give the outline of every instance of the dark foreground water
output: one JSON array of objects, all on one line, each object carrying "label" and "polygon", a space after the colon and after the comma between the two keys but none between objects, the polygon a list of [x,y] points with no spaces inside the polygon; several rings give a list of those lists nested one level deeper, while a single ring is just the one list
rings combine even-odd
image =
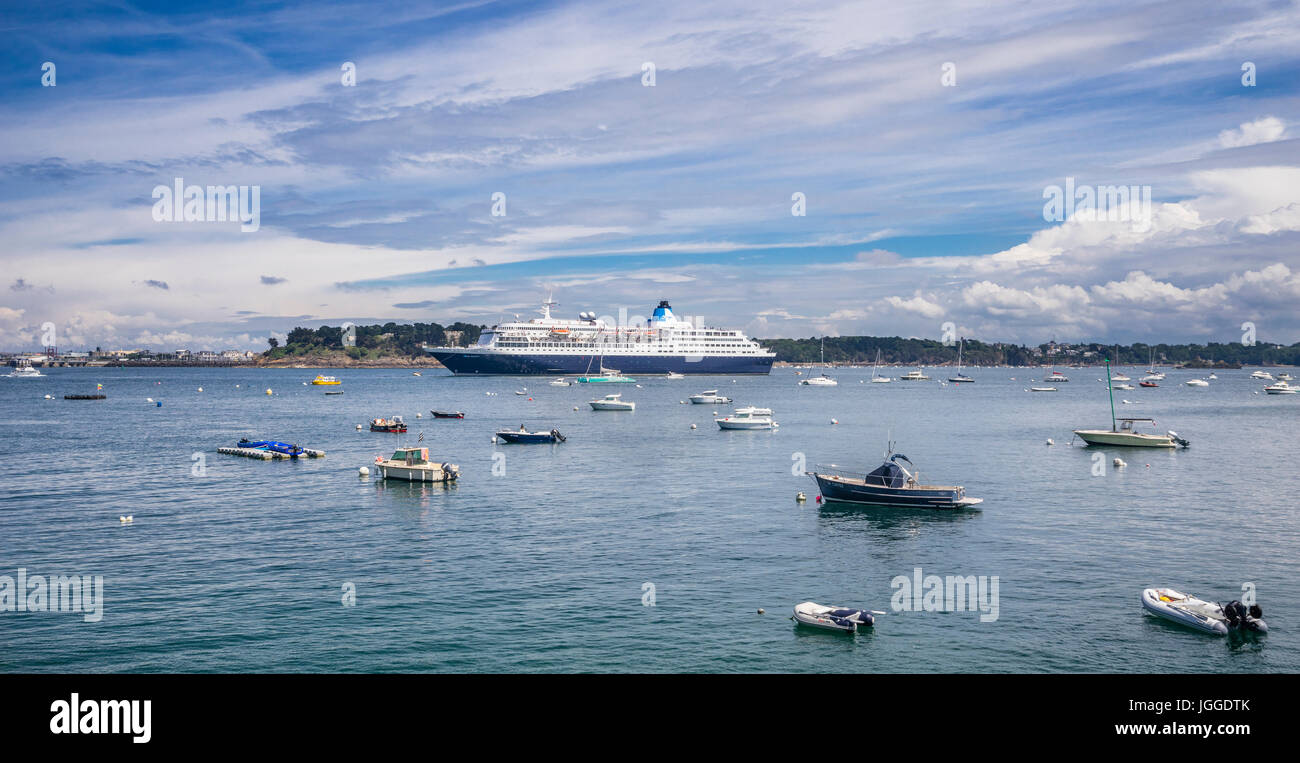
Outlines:
[{"label": "dark foreground water", "polygon": [[[1116,392],[1118,414],[1151,416],[1193,442],[1189,451],[1106,451],[1095,476],[1093,451],[1068,445],[1071,428],[1109,425],[1109,411],[1099,370],[1073,370],[1058,394],[1026,392],[1041,370],[973,369],[974,385],[862,384],[871,371],[840,371],[838,388],[799,387],[791,369],[764,378],[644,379],[641,385],[548,386],[543,378],[461,379],[436,371],[342,370],[344,396],[303,385],[316,370],[52,369],[43,380],[0,379],[0,575],[103,575],[105,603],[99,623],[68,612],[0,612],[0,671],[390,671],[1255,672],[1300,670],[1296,436],[1300,396],[1265,396],[1244,371],[1221,372],[1208,389],[1180,384],[1201,372],[1172,372],[1159,389]],[[876,466],[890,432],[929,482],[962,484],[985,503],[977,510],[947,513],[816,505],[812,479],[796,474],[801,461]],[[919,567],[928,575],[998,576],[998,619],[982,623],[978,612],[891,612],[857,636],[808,631],[787,619],[793,604],[805,600],[891,610],[891,580]],[[1242,582],[1254,583],[1272,631],[1265,639],[1241,642],[1194,633],[1143,614],[1140,589],[1165,584],[1217,601],[1240,597]],[[422,431],[433,453],[460,464],[463,478],[452,488],[377,482],[356,472]],[[742,403],[772,407],[781,426],[777,432],[720,432],[711,420],[715,406],[681,405],[688,395],[712,386]],[[242,437],[282,439],[329,452],[320,461],[264,462],[216,454]],[[569,441],[559,446],[493,446],[495,428],[560,428]],[[409,436],[356,432],[356,424],[397,412],[412,424]],[[592,412],[585,401],[613,390],[638,403],[636,413]],[[91,392],[102,382],[107,401],[64,402],[63,394]],[[465,410],[464,421],[432,420],[430,408]],[[355,606],[342,604],[346,585],[355,586]]]}]

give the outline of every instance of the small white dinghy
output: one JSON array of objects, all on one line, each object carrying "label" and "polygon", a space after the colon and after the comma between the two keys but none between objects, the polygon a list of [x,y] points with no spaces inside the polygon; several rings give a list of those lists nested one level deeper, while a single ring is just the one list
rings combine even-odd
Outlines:
[{"label": "small white dinghy", "polygon": [[874,623],[874,618],[870,610],[865,610],[842,607],[820,605],[814,602],[805,602],[795,605],[793,619],[803,625],[835,631],[856,632],[859,626],[871,627]]},{"label": "small white dinghy", "polygon": [[1217,635],[1227,635],[1230,631],[1253,632],[1267,632],[1267,626],[1261,618],[1262,612],[1257,605],[1246,606],[1236,601],[1230,602],[1226,605],[1205,601],[1170,588],[1149,588],[1143,590],[1141,597],[1142,604],[1145,609],[1155,615],[1200,631]]}]

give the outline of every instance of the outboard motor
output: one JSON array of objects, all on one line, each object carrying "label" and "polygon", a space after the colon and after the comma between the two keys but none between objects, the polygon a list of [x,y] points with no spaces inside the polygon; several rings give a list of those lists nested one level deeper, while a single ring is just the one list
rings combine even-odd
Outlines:
[{"label": "outboard motor", "polygon": [[549,432],[555,440],[559,442],[565,442],[566,438],[561,434],[559,433],[557,429],[553,429]]},{"label": "outboard motor", "polygon": [[1267,626],[1262,619],[1262,610],[1257,604],[1253,604],[1248,607],[1239,601],[1234,600],[1223,606],[1223,612],[1230,629],[1260,632],[1267,632]]},{"label": "outboard motor", "polygon": [[1238,601],[1235,600],[1223,605],[1222,610],[1230,628],[1234,629],[1241,626],[1246,616],[1245,607]]},{"label": "outboard motor", "polygon": [[1189,441],[1178,436],[1176,432],[1170,430],[1166,432],[1175,443],[1184,448],[1189,447],[1190,443]]}]

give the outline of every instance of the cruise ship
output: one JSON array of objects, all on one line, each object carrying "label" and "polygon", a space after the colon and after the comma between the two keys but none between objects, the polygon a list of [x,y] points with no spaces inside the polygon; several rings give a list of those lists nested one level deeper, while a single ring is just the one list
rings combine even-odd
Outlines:
[{"label": "cruise ship", "polygon": [[630,375],[663,374],[769,374],[775,355],[737,330],[697,327],[690,321],[677,318],[667,300],[661,301],[644,325],[612,326],[591,312],[580,312],[577,319],[554,318],[550,309],[559,304],[548,298],[542,305],[540,318],[499,324],[482,333],[477,344],[469,347],[424,347],[440,362],[456,375],[526,374],[559,375],[617,370]]}]

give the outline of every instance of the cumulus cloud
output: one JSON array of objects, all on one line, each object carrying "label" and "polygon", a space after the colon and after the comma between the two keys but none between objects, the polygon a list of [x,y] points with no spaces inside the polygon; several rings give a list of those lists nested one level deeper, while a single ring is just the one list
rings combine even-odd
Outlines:
[{"label": "cumulus cloud", "polygon": [[1245,123],[1234,129],[1226,129],[1219,133],[1218,139],[1221,146],[1225,148],[1236,148],[1249,146],[1281,140],[1286,132],[1286,123],[1277,117],[1269,116]]}]

